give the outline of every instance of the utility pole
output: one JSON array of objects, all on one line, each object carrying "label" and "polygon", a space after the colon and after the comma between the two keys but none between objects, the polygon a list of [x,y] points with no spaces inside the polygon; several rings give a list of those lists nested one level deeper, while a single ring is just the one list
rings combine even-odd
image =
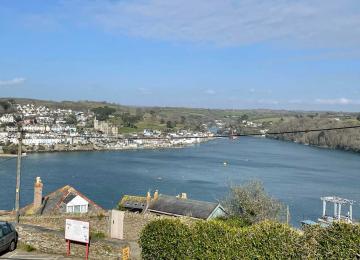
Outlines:
[{"label": "utility pole", "polygon": [[22,129],[23,128],[19,127],[18,138],[18,148],[17,159],[16,178],[16,197],[15,201],[16,219],[16,223],[19,223],[20,211],[20,187],[21,181],[20,183],[21,177],[21,168],[22,148],[22,144],[23,134]]}]

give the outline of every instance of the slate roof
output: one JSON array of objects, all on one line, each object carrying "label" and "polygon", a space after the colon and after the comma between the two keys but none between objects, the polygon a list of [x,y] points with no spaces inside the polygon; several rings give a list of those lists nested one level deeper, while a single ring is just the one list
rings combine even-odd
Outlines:
[{"label": "slate roof", "polygon": [[146,205],[146,197],[138,196],[124,195],[119,204],[121,206],[125,208],[132,209],[141,210],[145,209]]},{"label": "slate roof", "polygon": [[77,196],[76,194],[72,193],[71,193],[67,196],[66,197],[63,201],[63,203],[67,204]]},{"label": "slate roof", "polygon": [[100,206],[78,191],[74,188],[68,185],[67,185],[47,195],[43,198],[42,206],[35,210],[32,203],[26,206],[22,210],[22,214],[40,214],[38,215],[47,214],[57,214],[66,212],[65,208],[66,204],[78,195],[89,203],[89,211],[104,211],[104,209]]},{"label": "slate roof", "polygon": [[208,219],[214,211],[219,205],[218,203],[214,203],[210,202],[193,200],[187,199],[183,199],[172,196],[160,195],[157,200],[152,200],[150,204],[148,209],[150,212],[159,213],[176,216],[186,216],[201,219]]}]

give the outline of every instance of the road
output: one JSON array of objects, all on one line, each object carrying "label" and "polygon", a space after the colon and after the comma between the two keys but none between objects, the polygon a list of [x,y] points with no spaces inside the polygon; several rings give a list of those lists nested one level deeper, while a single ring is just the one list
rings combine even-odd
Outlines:
[{"label": "road", "polygon": [[1,260],[4,259],[33,259],[31,260],[40,259],[59,260],[74,260],[81,259],[83,258],[66,257],[59,255],[55,255],[45,254],[34,252],[26,252],[18,249],[12,252],[9,252],[3,255],[0,254],[0,258]]}]

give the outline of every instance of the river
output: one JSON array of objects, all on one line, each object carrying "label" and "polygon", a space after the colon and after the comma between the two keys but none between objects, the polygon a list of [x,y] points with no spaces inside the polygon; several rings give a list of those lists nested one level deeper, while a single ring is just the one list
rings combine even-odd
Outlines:
[{"label": "river", "polygon": [[[40,176],[44,184],[44,194],[69,184],[105,208],[113,208],[124,194],[145,195],[148,190],[153,192],[156,188],[162,194],[176,195],[185,191],[189,198],[212,201],[220,200],[226,195],[229,186],[253,179],[261,180],[270,194],[289,205],[292,225],[298,226],[299,221],[305,218],[317,219],[322,211],[321,196],[334,195],[360,201],[360,155],[355,153],[317,148],[288,142],[259,138],[244,137],[236,140],[220,139],[194,146],[180,149],[118,151],[31,154],[23,159],[21,195],[21,205],[32,203],[35,176]],[[14,204],[16,160],[7,160],[0,158],[0,209],[12,209]],[[354,218],[360,218],[360,206],[358,202],[354,207]],[[328,207],[329,213],[332,213],[332,208]]]}]

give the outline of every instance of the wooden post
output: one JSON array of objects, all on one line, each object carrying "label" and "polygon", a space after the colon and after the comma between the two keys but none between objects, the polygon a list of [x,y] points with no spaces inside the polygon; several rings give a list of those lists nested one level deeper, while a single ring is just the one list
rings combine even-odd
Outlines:
[{"label": "wooden post", "polygon": [[86,252],[85,259],[88,260],[89,252],[89,243],[87,243],[86,246]]},{"label": "wooden post", "polygon": [[71,252],[71,244],[70,240],[67,240],[67,256],[70,256]]}]

